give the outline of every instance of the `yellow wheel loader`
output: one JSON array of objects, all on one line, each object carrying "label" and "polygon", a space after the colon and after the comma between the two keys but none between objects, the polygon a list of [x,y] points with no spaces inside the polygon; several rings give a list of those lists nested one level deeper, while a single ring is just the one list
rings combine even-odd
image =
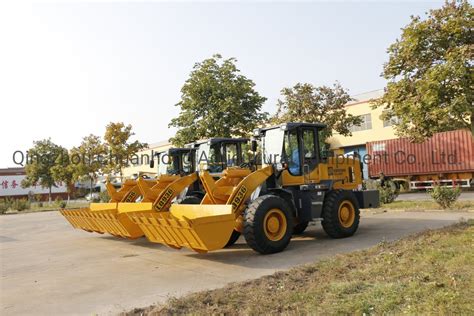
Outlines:
[{"label": "yellow wheel loader", "polygon": [[[378,191],[362,191],[362,175],[359,159],[326,157],[319,149],[319,132],[325,128],[325,124],[297,123],[288,123],[280,125],[256,130],[255,135],[260,141],[262,156],[262,168],[252,172],[248,169],[240,168],[228,168],[217,182],[208,171],[201,171],[200,177],[206,193],[200,205],[172,204],[169,212],[158,212],[143,214],[139,212],[128,213],[131,220],[141,227],[150,241],[162,243],[174,248],[185,247],[201,253],[219,249],[235,242],[239,234],[243,234],[248,245],[257,252],[264,254],[274,253],[284,250],[288,245],[293,234],[303,232],[310,221],[320,220],[327,235],[336,238],[348,237],[355,233],[359,224],[359,208],[378,207]],[[252,141],[252,150],[256,152],[257,142]]]},{"label": "yellow wheel loader", "polygon": [[[143,234],[135,228],[134,224],[125,217],[119,225],[110,225],[108,219],[114,216],[116,211],[117,203],[126,201],[129,202],[135,201],[141,196],[137,181],[133,180],[126,180],[118,191],[111,182],[107,182],[106,186],[110,199],[109,203],[91,203],[89,208],[73,209],[65,209],[60,211],[61,213],[74,228],[81,229],[90,232],[104,233],[133,238],[137,238]],[[146,184],[150,186],[157,181],[147,181]]]},{"label": "yellow wheel loader", "polygon": [[[137,225],[150,240],[165,243],[164,240],[169,240],[168,231],[157,232],[155,228],[160,226],[160,222],[168,218],[168,212],[173,200],[179,204],[196,205],[201,203],[201,201],[205,196],[204,189],[197,173],[194,173],[178,179],[167,186],[157,193],[153,193],[153,189],[140,189],[143,193],[144,199],[139,203],[118,203],[118,214],[127,215],[132,222]],[[245,161],[243,145],[248,143],[248,139],[240,138],[213,138],[208,140],[197,142],[189,145],[196,151],[192,165],[197,167],[197,169],[205,168],[211,171],[208,176],[212,179],[219,179],[218,182],[229,181],[229,174],[233,175],[231,182],[232,186],[238,183],[247,175],[251,173],[249,166]],[[161,171],[174,172],[178,167],[167,164],[160,164],[160,168],[167,168]],[[155,230],[150,230],[150,225],[154,225]],[[168,245],[173,247],[173,243],[171,240]],[[239,173],[235,173],[234,169],[240,171]]]},{"label": "yellow wheel loader", "polygon": [[[199,153],[202,161],[209,164],[213,168],[215,177],[222,175],[219,171],[231,164],[243,162],[241,145],[249,141],[245,139],[218,138],[192,144],[187,148],[174,148],[159,154],[158,158],[161,162],[158,171],[159,176],[158,180],[146,180],[141,178],[137,180],[127,180],[118,192],[111,183],[107,183],[107,189],[111,199],[109,203],[92,203],[89,208],[74,210],[62,210],[61,212],[73,227],[82,229],[89,232],[108,233],[116,236],[133,239],[141,237],[144,233],[140,227],[130,220],[125,213],[138,211],[143,212],[157,212],[168,211],[170,204],[175,201],[185,204],[199,204],[204,194],[196,171],[196,154]],[[151,160],[152,169],[155,161]],[[227,156],[230,160],[223,159]]]},{"label": "yellow wheel loader", "polygon": [[[143,231],[125,215],[119,212],[119,207],[122,203],[131,204],[149,203],[158,200],[162,201],[161,196],[165,193],[167,198],[174,199],[176,195],[170,194],[169,188],[178,188],[177,193],[181,192],[185,188],[198,180],[197,176],[194,169],[194,162],[195,150],[191,148],[173,148],[161,155],[166,154],[169,161],[169,167],[164,169],[158,179],[152,180],[141,178],[137,180],[125,180],[123,186],[118,190],[108,181],[106,186],[108,194],[111,198],[109,203],[91,203],[88,208],[73,210],[62,210],[61,213],[71,224],[75,228],[82,229],[89,232],[106,233],[125,238],[135,239],[143,236]],[[186,160],[190,160],[188,164],[182,162]],[[182,190],[180,186],[184,186]]]}]

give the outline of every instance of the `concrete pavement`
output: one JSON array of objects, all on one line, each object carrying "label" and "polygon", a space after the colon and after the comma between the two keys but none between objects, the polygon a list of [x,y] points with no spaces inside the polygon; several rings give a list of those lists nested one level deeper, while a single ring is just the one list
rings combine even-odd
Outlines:
[{"label": "concrete pavement", "polygon": [[221,287],[228,283],[255,278],[298,265],[316,261],[332,255],[370,247],[384,240],[392,240],[431,228],[438,228],[455,222],[463,218],[474,218],[474,213],[457,213],[443,212],[427,213],[401,212],[375,214],[371,212],[364,213],[358,233],[351,238],[335,240],[326,237],[319,223],[309,227],[304,235],[293,239],[286,251],[278,254],[262,256],[249,249],[242,238],[232,248],[205,254],[199,254],[184,250],[179,251],[141,239],[132,241],[75,230],[56,212],[0,216],[0,252],[1,268],[0,301],[2,315],[49,315],[66,314],[70,315],[115,314],[121,311],[165,301],[169,296],[185,294],[192,291]]}]

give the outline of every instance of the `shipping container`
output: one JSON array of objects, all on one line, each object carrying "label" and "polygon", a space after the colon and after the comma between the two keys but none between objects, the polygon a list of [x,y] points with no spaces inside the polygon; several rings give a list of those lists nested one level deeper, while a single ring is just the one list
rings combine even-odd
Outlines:
[{"label": "shipping container", "polygon": [[470,130],[457,130],[439,133],[421,143],[412,142],[407,138],[403,138],[380,141],[368,142],[365,160],[369,167],[369,176],[374,179],[382,174],[391,178],[405,179],[412,189],[430,187],[436,182],[454,185],[459,184],[466,187],[472,182],[474,171],[474,139]]}]

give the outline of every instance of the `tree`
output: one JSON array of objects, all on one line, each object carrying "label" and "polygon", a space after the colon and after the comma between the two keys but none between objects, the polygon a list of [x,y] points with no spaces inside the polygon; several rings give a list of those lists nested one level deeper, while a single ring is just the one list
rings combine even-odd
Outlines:
[{"label": "tree", "polygon": [[317,87],[308,83],[298,83],[294,86],[289,88],[282,88],[281,93],[283,100],[278,99],[278,110],[274,117],[271,119],[272,123],[293,122],[305,122],[314,123],[318,122],[326,124],[328,128],[321,132],[320,144],[332,135],[333,131],[345,136],[351,135],[350,126],[361,124],[361,119],[346,112],[345,105],[352,99],[347,92],[339,83],[335,83],[333,87],[323,86]]},{"label": "tree", "polygon": [[106,146],[109,152],[110,156],[104,169],[104,171],[111,173],[119,173],[122,179],[122,168],[129,166],[130,158],[139,151],[147,147],[148,145],[139,141],[129,142],[130,137],[134,135],[132,131],[132,125],[125,126],[125,124],[121,122],[115,123],[111,122],[106,126],[106,130],[104,138]]},{"label": "tree", "polygon": [[385,106],[382,118],[386,120],[397,118],[399,122],[395,127],[398,136],[407,136],[415,140],[422,140],[438,132],[464,128],[469,128],[474,134],[473,76],[472,71],[474,46],[472,30],[474,26],[473,7],[465,0],[446,2],[442,8],[430,11],[426,19],[422,20],[419,16],[411,17],[411,21],[402,31],[401,38],[394,43],[388,48],[389,60],[384,66],[382,75],[388,82],[384,96],[375,102],[375,106]]},{"label": "tree", "polygon": [[52,176],[56,183],[64,183],[67,189],[67,193],[68,197],[67,200],[69,203],[70,196],[74,189],[74,184],[78,177],[76,170],[75,165],[71,163],[71,159],[67,150],[68,149],[62,148],[62,152],[60,156],[56,159],[55,164],[51,169]]},{"label": "tree", "polygon": [[106,147],[102,142],[100,137],[92,134],[88,136],[84,137],[80,145],[71,149],[70,156],[70,161],[73,167],[74,172],[72,176],[76,179],[90,179],[90,191],[92,194],[93,185],[97,180],[102,171],[103,164],[105,163],[106,151]]},{"label": "tree", "polygon": [[261,111],[262,105],[267,100],[254,89],[255,85],[253,81],[242,75],[236,65],[236,58],[223,59],[221,55],[216,54],[212,57],[196,64],[181,90],[181,101],[175,105],[181,108],[179,116],[171,120],[169,126],[178,128],[176,135],[170,140],[176,145],[182,145],[202,138],[219,137],[233,137],[246,136],[260,123],[266,119],[267,113]]},{"label": "tree", "polygon": [[56,164],[58,159],[63,159],[62,155],[66,149],[53,143],[50,138],[34,142],[34,147],[28,150],[28,162],[25,167],[26,177],[22,182],[22,187],[29,187],[39,185],[44,188],[49,188],[49,202],[51,202],[51,197],[52,187],[57,187],[57,182],[52,173],[52,169]]}]

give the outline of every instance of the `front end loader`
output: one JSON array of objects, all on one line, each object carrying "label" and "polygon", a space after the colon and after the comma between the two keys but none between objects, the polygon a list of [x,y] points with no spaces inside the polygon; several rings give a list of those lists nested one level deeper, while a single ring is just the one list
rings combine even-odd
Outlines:
[{"label": "front end loader", "polygon": [[[195,164],[194,159],[196,151],[192,148],[173,148],[161,154],[162,158],[165,153],[169,161],[164,168],[160,168],[160,177],[156,180],[151,180],[140,178],[137,180],[126,180],[120,189],[116,190],[112,184],[107,181],[107,190],[111,198],[108,203],[91,203],[89,208],[85,208],[76,210],[62,210],[61,213],[71,224],[75,228],[82,229],[89,232],[108,233],[115,236],[132,239],[138,238],[144,235],[143,231],[124,214],[119,211],[123,204],[129,205],[131,204],[136,205],[153,203],[154,207],[159,201],[163,201],[163,196],[166,196],[167,201],[166,205],[159,204],[160,207],[169,207],[169,202],[176,198],[178,194],[189,187],[194,188],[193,184],[198,180],[195,170]],[[203,193],[196,192],[191,189],[188,193],[198,195]]]},{"label": "front end loader", "polygon": [[[251,172],[250,169],[234,168],[227,169],[217,182],[208,171],[200,171],[200,178],[207,193],[199,205],[172,204],[169,212],[156,212],[143,217],[138,213],[129,213],[130,219],[141,227],[150,241],[165,244],[174,248],[186,247],[200,253],[221,249],[235,242],[240,234],[243,234],[248,245],[261,254],[277,253],[285,249],[289,243],[293,234],[302,233],[310,221],[321,221],[324,231],[333,238],[340,238],[352,236],[358,228],[360,216],[359,208],[378,207],[378,191],[362,191],[362,174],[359,160],[354,158],[337,159],[333,157],[327,157],[319,148],[319,135],[326,125],[309,123],[288,123],[280,125],[256,130],[255,135],[260,142],[262,154],[262,168]],[[257,144],[255,140],[252,144],[252,150],[256,151]]]},{"label": "front end loader", "polygon": [[[245,158],[243,145],[248,143],[248,139],[240,138],[213,138],[208,140],[198,142],[189,145],[196,149],[196,154],[195,159],[198,169],[206,168],[209,179],[232,187],[241,182],[244,177],[251,173],[250,167]],[[179,247],[180,242],[175,240],[180,238],[177,233],[169,230],[170,221],[169,210],[171,206],[172,197],[176,195],[182,187],[178,182],[172,184],[159,195],[153,202],[144,200],[140,203],[120,203],[117,211],[121,214],[126,214],[132,222],[141,228],[147,238],[151,241],[165,244],[171,247]],[[201,191],[186,194],[184,198],[177,200],[178,204],[195,205],[208,202],[208,194],[202,191],[208,191],[207,183],[200,181],[195,181],[194,184],[201,184]],[[193,175],[198,179],[197,173]],[[185,181],[185,178],[179,181]]]},{"label": "front end loader", "polygon": [[[81,228],[89,232],[108,233],[117,236],[134,239],[142,236],[146,233],[144,225],[138,224],[132,214],[136,213],[143,217],[151,216],[157,212],[167,212],[171,204],[175,202],[183,204],[199,204],[204,196],[203,188],[195,170],[205,164],[213,169],[213,175],[216,179],[222,176],[222,171],[231,166],[244,164],[242,145],[247,143],[248,139],[241,138],[237,139],[229,138],[213,138],[205,141],[189,144],[187,148],[173,148],[159,155],[161,162],[158,167],[159,179],[152,184],[149,180],[141,179],[137,181],[127,180],[126,184],[129,183],[134,185],[130,191],[134,199],[127,198],[124,194],[122,199],[114,199],[107,203],[92,203],[89,208],[77,210],[65,210],[61,212],[75,228]],[[77,225],[77,223],[87,223],[87,225]],[[123,186],[120,191],[125,190],[127,186]],[[154,166],[154,159],[150,165]]]},{"label": "front end loader", "polygon": [[[116,217],[117,204],[120,202],[134,202],[141,196],[137,181],[133,180],[126,180],[118,191],[110,182],[106,182],[106,188],[110,198],[109,203],[91,203],[88,208],[72,209],[66,209],[59,211],[74,228],[81,229],[90,232],[96,232],[101,234],[105,233],[109,233],[113,235],[131,238],[138,238],[144,234],[126,217],[123,217],[111,224],[110,219]],[[152,186],[156,181],[147,180],[145,185]]]}]

